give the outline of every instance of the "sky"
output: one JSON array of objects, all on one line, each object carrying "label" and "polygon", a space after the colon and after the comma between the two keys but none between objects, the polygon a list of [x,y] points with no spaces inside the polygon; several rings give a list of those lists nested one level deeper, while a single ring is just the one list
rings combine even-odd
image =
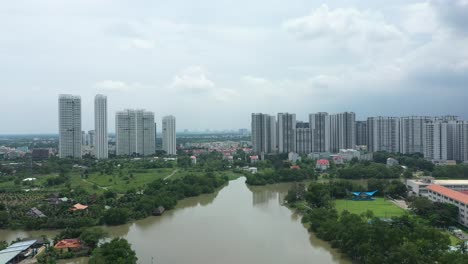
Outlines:
[{"label": "sky", "polygon": [[370,116],[445,115],[450,114],[468,120],[468,0],[441,0],[419,1],[402,0],[342,1],[282,0],[173,0],[169,1],[149,0],[60,0],[3,1],[0,8],[0,134],[58,133],[58,94],[76,94],[82,97],[82,130],[93,129],[94,96],[100,93],[108,96],[109,131],[114,132],[116,111],[128,108],[139,108],[154,112],[159,127],[163,116],[171,114],[177,117],[177,130],[233,129],[250,127],[250,115],[254,112],[274,114],[281,112],[296,113],[297,119],[306,121],[309,113],[323,111],[331,113],[354,111],[360,121]]}]

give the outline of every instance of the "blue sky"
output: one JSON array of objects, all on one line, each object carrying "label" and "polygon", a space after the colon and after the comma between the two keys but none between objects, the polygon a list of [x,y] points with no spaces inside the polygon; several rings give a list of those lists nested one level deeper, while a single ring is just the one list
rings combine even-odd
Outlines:
[{"label": "blue sky", "polygon": [[57,98],[60,93],[81,94],[83,110],[83,129],[88,130],[93,128],[93,98],[98,92],[108,96],[110,131],[114,130],[114,112],[127,108],[142,108],[155,112],[159,124],[163,115],[176,115],[178,129],[225,129],[249,127],[251,112],[296,112],[299,120],[305,120],[308,113],[322,111],[334,112],[354,111],[359,119],[379,115],[430,115],[453,114],[467,119],[468,79],[468,0],[435,1],[323,1],[281,0],[235,1],[220,0],[184,1],[95,1],[91,0],[59,1],[29,1],[15,0],[0,4],[0,112],[0,133],[45,133],[57,131]]}]

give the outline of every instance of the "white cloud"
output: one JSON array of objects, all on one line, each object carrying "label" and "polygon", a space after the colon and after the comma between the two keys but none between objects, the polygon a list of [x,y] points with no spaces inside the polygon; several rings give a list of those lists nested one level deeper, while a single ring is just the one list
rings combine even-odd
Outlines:
[{"label": "white cloud", "polygon": [[104,91],[117,92],[127,92],[132,91],[136,89],[136,87],[141,86],[138,84],[131,85],[122,81],[108,80],[103,80],[105,81],[96,82],[95,87]]},{"label": "white cloud", "polygon": [[334,40],[338,39],[343,40],[361,38],[378,42],[402,38],[402,34],[398,28],[386,22],[380,13],[368,10],[363,11],[353,8],[342,8],[330,9],[327,5],[323,5],[314,10],[310,15],[291,19],[284,22],[283,27],[288,31],[294,34],[301,39],[323,39]]},{"label": "white cloud", "polygon": [[192,66],[185,69],[174,77],[172,82],[170,86],[175,89],[182,91],[197,93],[208,92],[212,91],[215,87],[214,82],[206,77],[207,73],[202,67],[198,66]]}]

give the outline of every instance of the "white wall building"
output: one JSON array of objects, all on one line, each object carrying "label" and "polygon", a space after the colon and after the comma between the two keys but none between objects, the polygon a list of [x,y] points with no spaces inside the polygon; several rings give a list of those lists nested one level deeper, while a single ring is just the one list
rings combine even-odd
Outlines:
[{"label": "white wall building", "polygon": [[[94,139],[94,152],[97,159],[108,159],[108,139],[107,116],[107,97],[99,94],[95,96],[94,105],[94,114],[95,114],[94,118],[95,122]],[[91,130],[89,133],[91,138]]]},{"label": "white wall building", "polygon": [[395,117],[378,117],[369,117],[367,121],[368,137],[368,150],[372,152],[383,151],[392,153],[396,153],[400,152],[400,126],[399,118]]},{"label": "white wall building", "polygon": [[446,203],[451,204],[455,206],[459,209],[458,222],[464,226],[468,227],[468,195],[451,189],[440,185],[430,185],[427,187],[428,193],[428,199],[434,202]]},{"label": "white wall building", "polygon": [[174,116],[170,115],[171,116],[167,116],[163,117],[162,124],[162,140],[163,150],[169,155],[175,155],[177,154],[176,149],[176,119]]},{"label": "white wall building", "polygon": [[408,117],[404,117],[400,118],[400,152],[404,154],[420,153],[424,153],[424,137],[423,133],[424,127],[426,122],[428,122],[433,119],[428,116],[412,116]]},{"label": "white wall building", "polygon": [[69,95],[59,95],[58,105],[59,109],[59,157],[62,158],[70,157],[77,158],[82,158],[82,141],[81,118],[81,99],[79,96]]},{"label": "white wall building", "polygon": [[120,111],[116,113],[116,155],[141,155],[145,156],[155,154],[155,138],[154,113],[141,110],[133,110],[129,109],[129,110]]},{"label": "white wall building", "polygon": [[296,125],[296,152],[300,154],[308,154],[312,152],[311,150],[312,142],[312,133],[308,123],[304,122],[297,122]]},{"label": "white wall building", "polygon": [[335,153],[339,152],[340,149],[354,149],[356,146],[356,134],[355,132],[356,128],[355,113],[351,112],[346,112],[342,113],[334,114],[328,116],[329,133],[330,137],[330,152]]}]

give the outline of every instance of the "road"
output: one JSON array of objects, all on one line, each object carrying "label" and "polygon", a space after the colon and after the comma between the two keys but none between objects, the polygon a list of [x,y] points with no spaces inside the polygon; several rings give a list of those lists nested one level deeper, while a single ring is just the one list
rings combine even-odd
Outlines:
[{"label": "road", "polygon": [[178,169],[175,170],[169,175],[162,179],[165,180],[166,180],[173,176],[174,174],[178,172]]}]

